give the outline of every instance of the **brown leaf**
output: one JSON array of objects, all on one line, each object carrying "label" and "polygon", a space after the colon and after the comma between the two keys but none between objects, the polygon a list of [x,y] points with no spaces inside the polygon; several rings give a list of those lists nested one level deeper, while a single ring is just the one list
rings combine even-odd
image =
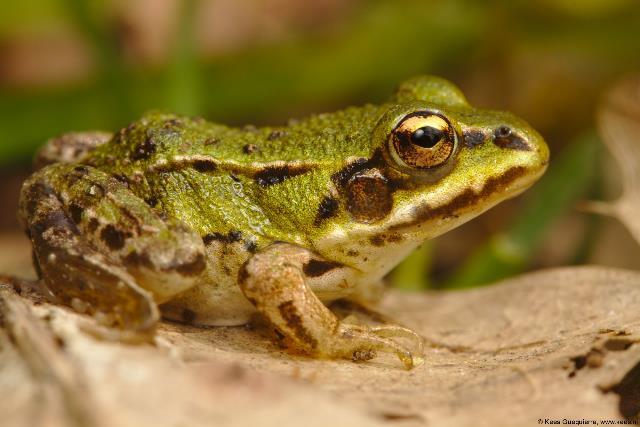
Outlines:
[{"label": "brown leaf", "polygon": [[[408,372],[389,354],[367,362],[316,360],[280,349],[265,326],[201,328],[165,322],[160,325],[155,345],[131,345],[97,340],[78,329],[78,321],[85,318],[60,307],[19,297],[5,287],[0,293],[1,338],[0,343],[0,417],[14,410],[7,426],[30,425],[34,411],[47,414],[51,425],[192,425],[332,425],[365,426],[374,425],[533,425],[546,419],[618,419],[635,414],[640,408],[638,375],[640,355],[640,272],[593,267],[557,269],[531,274],[484,288],[458,292],[389,293],[381,310],[421,333],[427,341],[423,364]],[[34,399],[47,386],[49,400]],[[42,366],[42,360],[53,360],[52,366]],[[80,402],[71,406],[68,399]],[[82,420],[73,424],[68,419]]]},{"label": "brown leaf", "polygon": [[606,95],[600,106],[597,116],[599,129],[601,135],[620,167],[624,189],[622,197],[612,204],[596,204],[596,210],[617,217],[630,231],[636,240],[640,243],[640,178],[640,76],[622,81],[613,87]]}]

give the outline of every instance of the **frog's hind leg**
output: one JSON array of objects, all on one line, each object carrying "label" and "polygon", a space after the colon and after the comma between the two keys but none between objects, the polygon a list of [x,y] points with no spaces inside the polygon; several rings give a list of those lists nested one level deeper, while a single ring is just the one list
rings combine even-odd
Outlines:
[{"label": "frog's hind leg", "polygon": [[34,159],[33,165],[35,170],[39,170],[45,166],[55,163],[74,163],[82,161],[86,156],[99,146],[107,142],[112,138],[113,134],[107,132],[97,131],[90,131],[86,132],[70,132],[48,140],[44,146],[38,151]]},{"label": "frog's hind leg", "polygon": [[46,287],[57,300],[82,311],[97,314],[109,324],[128,330],[151,331],[159,317],[157,304],[194,285],[199,274],[205,269],[204,246],[199,236],[183,225],[165,220],[119,181],[105,173],[86,166],[57,164],[46,167],[33,175],[24,183],[20,200],[20,217],[33,244],[37,266]]},{"label": "frog's hind leg", "polygon": [[308,286],[304,267],[311,262],[324,262],[306,249],[280,242],[269,247],[250,258],[241,269],[239,273],[239,284],[246,297],[286,336],[300,348],[312,353],[327,357],[349,357],[355,360],[366,360],[374,356],[377,350],[395,353],[408,369],[414,367],[414,354],[409,349],[389,338],[407,338],[419,342],[419,337],[413,332],[399,326],[387,326],[373,327],[342,322],[326,307]]}]

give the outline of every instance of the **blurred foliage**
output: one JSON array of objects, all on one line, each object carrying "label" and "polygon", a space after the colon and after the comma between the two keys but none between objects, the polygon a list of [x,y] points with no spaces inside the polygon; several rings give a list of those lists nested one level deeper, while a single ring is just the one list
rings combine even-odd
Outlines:
[{"label": "blurred foliage", "polygon": [[593,20],[593,12],[585,16],[575,13],[581,6],[567,7],[566,2],[548,0],[542,3],[459,0],[444,2],[413,0],[362,2],[360,7],[344,25],[327,33],[298,33],[281,43],[252,46],[233,54],[210,59],[194,57],[193,44],[189,42],[189,7],[183,5],[186,10],[170,62],[164,67],[142,67],[125,62],[117,49],[119,35],[104,2],[85,2],[81,0],[32,0],[3,6],[0,35],[24,29],[69,24],[89,41],[96,66],[94,78],[69,87],[49,88],[35,91],[5,87],[0,90],[0,164],[24,160],[47,138],[70,129],[113,128],[124,125],[147,109],[160,108],[191,114],[199,114],[216,120],[236,122],[284,118],[290,111],[327,107],[353,101],[376,101],[385,97],[400,80],[412,74],[429,72],[460,80],[472,75],[476,67],[497,66],[522,51],[533,52],[543,49],[547,56],[539,60],[578,61],[602,76],[639,66],[640,56],[635,54],[640,33],[640,14],[637,7],[629,7],[630,2],[584,2],[584,9],[593,10],[598,3],[597,24]]},{"label": "blurred foliage", "polygon": [[[554,159],[549,169],[538,184],[531,190],[526,205],[522,207],[509,226],[502,232],[494,236],[485,244],[478,248],[449,281],[444,287],[457,288],[471,287],[494,282],[525,270],[544,239],[546,230],[550,229],[555,221],[574,206],[575,202],[585,197],[597,177],[597,163],[598,155],[603,148],[595,133],[591,132],[580,137],[569,145]],[[573,261],[568,259],[565,263]]]},{"label": "blurred foliage", "polygon": [[[376,102],[385,98],[402,79],[421,72],[441,75],[459,83],[473,104],[510,109],[529,120],[545,135],[554,153],[550,171],[531,193],[509,227],[480,247],[446,283],[458,287],[484,283],[525,269],[534,259],[546,230],[592,188],[598,149],[595,135],[583,133],[593,127],[592,115],[599,91],[619,75],[640,69],[640,3],[636,0],[568,0],[514,1],[455,0],[444,2],[432,0],[356,0],[348,15],[338,17],[326,30],[298,28],[279,42],[248,43],[230,53],[205,56],[196,48],[194,28],[198,0],[180,1],[175,32],[166,63],[146,65],[124,56],[114,5],[127,4],[119,1],[31,0],[27,2],[6,2],[0,14],[0,41],[43,35],[64,27],[80,37],[88,47],[92,66],[88,79],[53,87],[0,85],[0,167],[27,164],[35,149],[51,136],[70,130],[119,128],[146,110],[159,108],[231,123],[279,121],[308,112],[333,109],[351,103]],[[394,274],[394,281],[415,289],[431,286],[428,277],[436,240],[411,256]],[[583,257],[593,242],[588,235],[573,260]]]},{"label": "blurred foliage", "polygon": [[368,101],[374,101],[389,93],[399,80],[411,74],[433,70],[445,64],[448,58],[458,58],[480,32],[480,5],[468,5],[463,16],[459,15],[459,5],[453,2],[426,8],[423,2],[413,1],[391,2],[371,2],[340,34],[296,36],[282,44],[257,48],[209,61],[183,61],[188,55],[189,43],[176,43],[172,62],[163,70],[126,67],[112,50],[114,35],[109,33],[105,25],[98,25],[85,2],[78,0],[64,0],[74,25],[89,36],[95,57],[100,59],[97,79],[82,85],[29,93],[4,88],[0,94],[0,163],[28,155],[47,138],[69,129],[105,128],[110,129],[123,125],[148,109],[159,108],[184,113],[196,113],[221,121],[230,120],[237,121],[274,117],[287,106],[318,105],[335,103],[366,93]]},{"label": "blurred foliage", "polygon": [[423,243],[420,247],[413,252],[400,264],[391,272],[389,279],[395,286],[404,290],[412,291],[426,289],[432,287],[429,278],[431,263],[431,254],[434,246],[431,240]]}]

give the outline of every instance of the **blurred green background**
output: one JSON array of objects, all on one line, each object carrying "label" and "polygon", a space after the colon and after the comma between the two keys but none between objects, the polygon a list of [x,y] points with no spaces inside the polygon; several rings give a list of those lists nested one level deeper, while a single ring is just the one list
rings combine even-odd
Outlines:
[{"label": "blurred green background", "polygon": [[384,100],[402,79],[420,73],[438,74],[457,83],[475,106],[510,110],[526,119],[545,136],[552,150],[552,163],[546,176],[530,192],[425,245],[390,275],[392,283],[403,288],[459,288],[479,285],[526,270],[557,265],[590,263],[639,268],[640,250],[620,224],[576,210],[581,200],[615,198],[618,188],[616,169],[594,130],[594,114],[600,94],[618,78],[640,71],[640,3],[636,0],[548,0],[530,1],[306,0],[31,0],[4,3],[0,16],[0,196],[5,202],[0,219],[0,230],[7,236],[18,230],[15,214],[19,184],[28,173],[34,151],[50,137],[70,130],[113,129],[124,126],[146,110],[159,108],[233,124],[276,124],[313,112],[330,111],[347,105]]}]

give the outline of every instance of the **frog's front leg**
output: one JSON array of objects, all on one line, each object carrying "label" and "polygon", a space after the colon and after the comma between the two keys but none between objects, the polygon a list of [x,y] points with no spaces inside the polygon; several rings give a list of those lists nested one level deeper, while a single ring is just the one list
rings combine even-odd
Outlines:
[{"label": "frog's front leg", "polygon": [[199,276],[205,269],[204,246],[200,237],[181,223],[165,219],[117,179],[92,167],[70,164],[53,164],[42,169],[30,177],[23,186],[20,201],[20,217],[34,248],[36,266],[47,288],[57,300],[89,313],[101,315],[107,323],[128,330],[142,332],[152,330],[159,317],[156,303],[164,301],[194,285]]},{"label": "frog's front leg", "polygon": [[248,260],[239,271],[239,284],[244,294],[256,307],[265,316],[276,326],[278,330],[291,340],[301,349],[313,354],[326,357],[345,357],[361,360],[372,358],[376,350],[396,353],[407,369],[414,367],[414,356],[412,352],[389,338],[394,337],[410,338],[418,342],[418,346],[421,350],[421,340],[413,331],[397,326],[384,326],[372,327],[341,322],[321,301],[308,286],[305,268],[310,263],[328,263],[306,249],[285,243],[277,243],[266,248]]}]

